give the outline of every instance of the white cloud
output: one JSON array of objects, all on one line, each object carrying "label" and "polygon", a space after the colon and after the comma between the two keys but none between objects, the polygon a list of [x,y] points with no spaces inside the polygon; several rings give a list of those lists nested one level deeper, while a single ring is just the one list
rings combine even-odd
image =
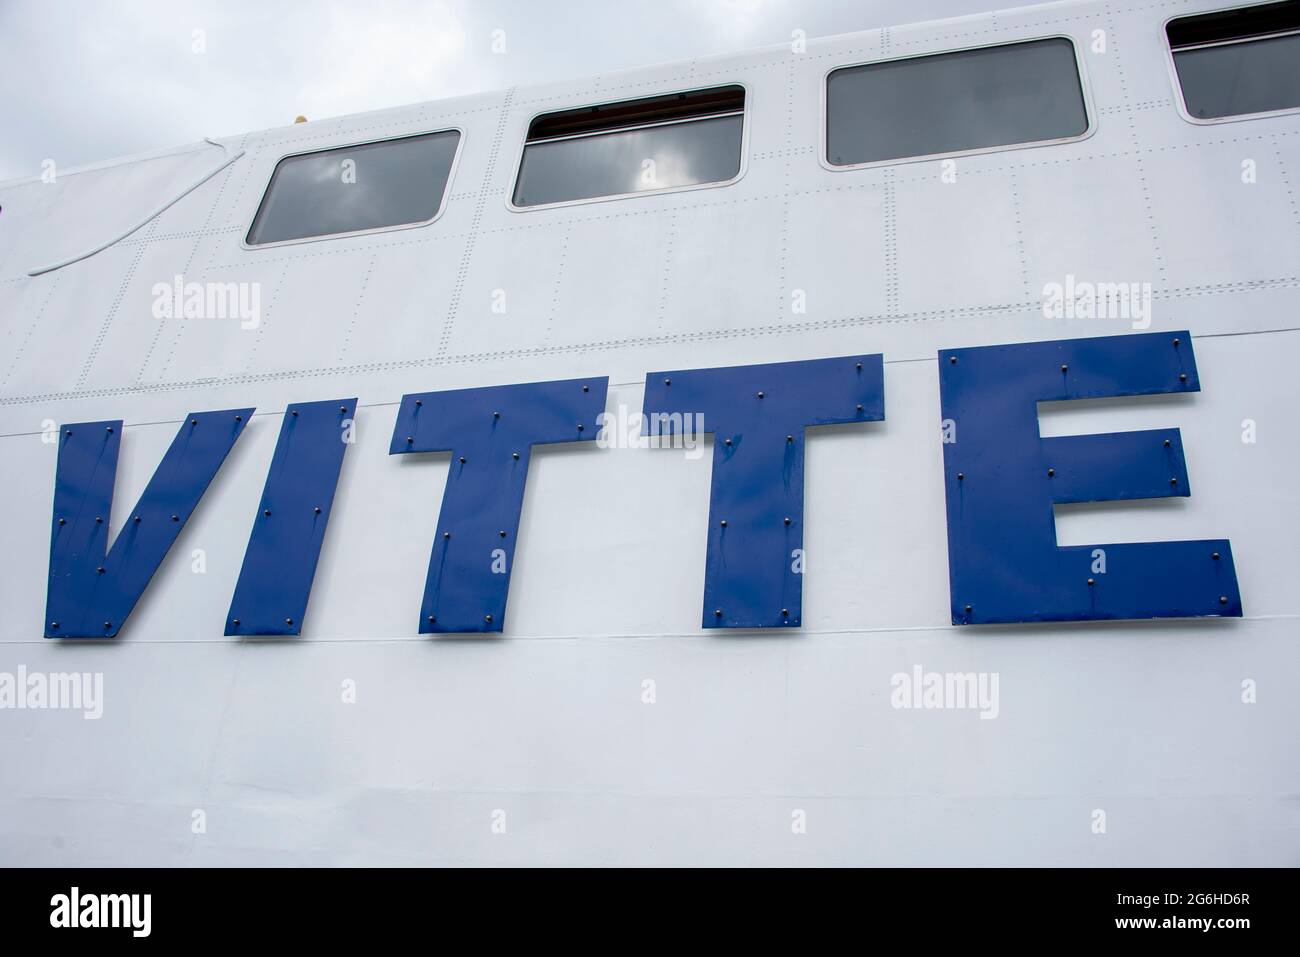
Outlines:
[{"label": "white cloud", "polygon": [[[61,168],[192,142],[206,135],[229,135],[290,123],[298,113],[316,119],[478,91],[610,72],[652,63],[735,52],[753,46],[787,42],[796,26],[810,37],[1017,4],[1017,0],[621,0],[277,0],[142,0],[88,3],[77,0],[5,0],[0,5],[0,75],[6,95],[0,101],[0,179],[36,175],[44,158],[54,158]],[[492,33],[504,29],[508,54],[492,53]],[[204,30],[206,52],[193,52],[194,30]]]}]

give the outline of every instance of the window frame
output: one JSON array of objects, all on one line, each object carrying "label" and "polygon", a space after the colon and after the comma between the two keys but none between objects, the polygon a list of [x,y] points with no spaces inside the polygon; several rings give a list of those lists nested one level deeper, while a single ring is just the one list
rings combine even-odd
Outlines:
[{"label": "window frame", "polygon": [[[1173,92],[1173,101],[1177,113],[1184,121],[1197,126],[1211,126],[1226,123],[1300,114],[1300,106],[1276,110],[1209,118],[1198,118],[1191,115],[1187,108],[1180,79],[1177,72],[1173,46],[1168,37],[1168,26],[1176,20],[1188,19],[1200,16],[1248,9],[1254,7],[1267,5],[1272,0],[1264,0],[1258,3],[1241,3],[1207,10],[1172,15],[1163,21],[1161,27],[1161,38],[1164,50],[1167,69]],[[1196,45],[1196,47],[1216,45],[1229,45],[1247,43],[1270,36],[1292,35],[1300,31],[1288,30],[1276,33]]]},{"label": "window frame", "polygon": [[[1004,40],[996,43],[944,48],[850,63],[841,63],[828,68],[822,75],[820,86],[821,101],[818,160],[823,169],[833,172],[846,172],[925,162],[934,162],[954,158],[1075,143],[1089,138],[1097,131],[1097,121],[1090,84],[1079,42],[1070,34],[1054,33]],[[829,78],[838,70],[947,54],[1004,47],[1051,39],[1063,39],[1071,43],[1087,124],[1084,132],[1072,136],[937,153],[843,165],[830,163],[828,154],[829,138]]]},{"label": "window frame", "polygon": [[[285,153],[276,158],[253,214],[240,238],[240,245],[245,250],[254,251],[321,241],[337,240],[429,226],[442,217],[448,204],[467,135],[465,129],[458,125],[443,128],[424,130],[384,137]],[[391,142],[418,137],[451,132],[459,134],[439,204],[432,217],[422,221],[253,244],[248,243],[249,235],[266,200],[278,169],[283,162],[296,157]]]},{"label": "window frame", "polygon": [[[630,98],[622,98],[593,102],[575,102],[570,105],[554,106],[531,114],[524,122],[512,174],[507,183],[505,203],[507,209],[515,214],[598,203],[732,186],[741,180],[748,172],[750,135],[752,123],[752,90],[749,83],[736,79],[721,81],[702,86],[668,90]],[[660,188],[525,206],[517,206],[513,200],[517,188],[529,132],[538,118],[551,114],[571,110],[607,106],[644,99],[700,92],[731,86],[740,87],[744,93],[744,105],[741,111],[742,125],[740,148],[740,163],[736,174],[728,180]],[[704,116],[695,118],[654,121],[611,129],[610,133],[649,127],[697,122],[716,117]],[[575,134],[586,137],[604,134],[598,133]]]}]

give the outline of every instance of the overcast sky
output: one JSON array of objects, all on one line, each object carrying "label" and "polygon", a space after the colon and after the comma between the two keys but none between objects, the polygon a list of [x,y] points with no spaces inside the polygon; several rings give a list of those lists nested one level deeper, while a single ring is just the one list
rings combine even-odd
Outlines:
[{"label": "overcast sky", "polygon": [[[811,37],[1024,5],[1020,0],[251,0],[0,0],[0,180],[36,175],[47,157],[61,168],[289,123],[300,113],[314,119],[486,90],[596,74],[654,63],[725,53],[787,41],[796,27]],[[504,31],[505,53],[493,53],[494,31]]]}]

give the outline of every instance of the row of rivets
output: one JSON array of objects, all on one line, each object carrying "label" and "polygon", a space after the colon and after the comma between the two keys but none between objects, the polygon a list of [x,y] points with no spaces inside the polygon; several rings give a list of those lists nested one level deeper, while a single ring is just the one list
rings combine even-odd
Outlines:
[{"label": "row of rivets", "polygon": [[[142,517],[139,515],[135,515],[132,520],[133,522],[138,524],[142,522]],[[67,520],[63,516],[58,519],[58,525],[65,525]],[[102,516],[96,516],[96,524],[103,524],[103,520]],[[179,517],[173,514],[172,519],[174,521],[178,521]]]},{"label": "row of rivets", "polygon": [[[951,364],[958,364],[958,357],[954,355],[950,355],[949,360]],[[1180,339],[1175,337],[1172,341],[1173,347],[1178,347],[1180,344]],[[1062,373],[1068,373],[1068,364],[1062,364],[1060,368]],[[1186,381],[1187,377],[1184,373],[1180,377],[1180,381]],[[861,364],[859,363],[857,368],[861,368]]]},{"label": "row of rivets", "polygon": [[[671,378],[665,378],[663,382],[665,386],[671,386],[672,382]],[[856,362],[855,365],[857,370],[862,370],[863,366],[862,362]],[[762,391],[757,392],[757,397],[761,399],[765,397],[765,393]],[[583,385],[583,392],[587,391],[587,387]],[[956,358],[953,358],[952,362],[956,362]]]},{"label": "row of rivets", "polygon": [[[1226,605],[1229,600],[1226,596],[1219,596],[1219,603],[1222,605]],[[1095,586],[1095,581],[1092,577],[1086,580],[1089,587]],[[1214,558],[1218,559],[1218,553],[1214,553]],[[970,610],[969,605],[966,610]]]},{"label": "row of rivets", "polygon": [[[1220,553],[1214,551],[1211,556],[1214,561],[1220,560]],[[1089,577],[1086,582],[1089,587],[1095,586],[1095,579]],[[1228,600],[1227,596],[1220,596],[1219,601],[1220,604],[1227,604]],[[972,606],[968,604],[964,606],[964,610],[968,615],[972,610]]]}]

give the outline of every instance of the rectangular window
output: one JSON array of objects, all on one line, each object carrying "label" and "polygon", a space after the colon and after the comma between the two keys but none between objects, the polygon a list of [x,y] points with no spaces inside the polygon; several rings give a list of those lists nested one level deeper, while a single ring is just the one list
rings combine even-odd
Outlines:
[{"label": "rectangular window", "polygon": [[733,181],[741,170],[744,119],[745,91],[738,85],[548,113],[535,118],[529,126],[513,195],[515,207],[528,207]]},{"label": "rectangular window", "polygon": [[1230,117],[1247,116],[1300,108],[1300,1],[1279,2],[1174,19],[1167,24],[1166,31],[1186,115],[1194,120],[1210,121]]},{"label": "rectangular window", "polygon": [[1074,45],[1068,38],[1050,38],[983,48],[924,55],[841,68],[828,74],[826,93],[826,160],[833,166],[849,166],[1078,138],[1088,133],[1089,121]]},{"label": "rectangular window", "polygon": [[441,209],[461,135],[455,130],[416,135],[289,156],[279,160],[245,241],[252,246],[355,233],[422,224],[433,220]]}]

